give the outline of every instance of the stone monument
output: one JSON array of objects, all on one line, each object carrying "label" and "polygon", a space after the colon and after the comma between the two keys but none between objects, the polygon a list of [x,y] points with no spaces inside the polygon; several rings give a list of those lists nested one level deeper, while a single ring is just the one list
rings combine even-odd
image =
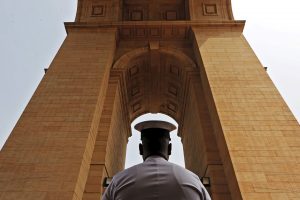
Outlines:
[{"label": "stone monument", "polygon": [[130,125],[134,119],[145,113],[163,113],[175,119],[179,125],[179,134],[183,144],[186,167],[201,177],[210,177],[211,185],[209,189],[213,200],[258,200],[300,199],[300,131],[298,123],[277,90],[260,62],[243,35],[244,21],[238,21],[233,18],[230,0],[79,0],[76,21],[65,25],[68,34],[65,40],[25,110],[0,153],[0,199],[39,200],[99,200],[103,191],[103,181],[105,177],[110,177],[124,168],[127,141],[131,134]]}]

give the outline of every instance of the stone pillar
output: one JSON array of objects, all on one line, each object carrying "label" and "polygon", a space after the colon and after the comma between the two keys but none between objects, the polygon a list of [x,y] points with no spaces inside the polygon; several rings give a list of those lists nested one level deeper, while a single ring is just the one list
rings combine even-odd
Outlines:
[{"label": "stone pillar", "polygon": [[127,143],[130,132],[130,124],[128,120],[128,114],[124,112],[124,108],[122,102],[122,97],[119,77],[112,72],[110,78],[100,121],[91,163],[88,178],[84,192],[83,200],[99,200],[104,192],[103,187],[103,182],[105,177],[113,177],[118,172],[124,169]]},{"label": "stone pillar", "polygon": [[5,145],[0,153],[0,199],[44,200],[71,200],[82,199],[83,193],[87,178],[96,136],[103,106],[112,59],[115,49],[115,29],[96,30],[70,29],[67,37],[46,74],[41,82],[13,131]]},{"label": "stone pillar", "polygon": [[231,196],[228,188],[228,184],[225,175],[222,161],[220,157],[213,129],[207,102],[204,95],[200,77],[199,75],[194,75],[191,79],[189,86],[189,91],[187,96],[182,134],[182,139],[185,157],[186,168],[194,172],[200,177],[209,177],[211,181],[211,186],[207,188],[211,195],[212,199],[223,199],[230,200]]},{"label": "stone pillar", "polygon": [[214,132],[233,199],[242,199],[246,200],[261,199],[267,200],[276,199],[299,199],[300,143],[299,139],[300,129],[298,123],[280,95],[253,51],[239,30],[232,28],[193,28],[195,39],[195,50],[201,71],[201,76],[206,99],[210,103],[208,107],[211,115]]}]

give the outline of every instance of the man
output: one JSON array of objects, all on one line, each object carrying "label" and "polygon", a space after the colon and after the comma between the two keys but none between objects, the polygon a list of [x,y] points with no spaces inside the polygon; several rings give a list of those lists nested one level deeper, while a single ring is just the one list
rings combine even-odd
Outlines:
[{"label": "man", "polygon": [[169,132],[175,130],[175,126],[167,122],[159,121],[147,121],[139,123],[134,128],[141,132],[141,138],[142,142],[139,146],[140,153],[143,157],[144,162],[127,169],[114,176],[112,181],[106,190],[103,196],[103,200],[211,200],[208,193],[200,181],[197,175],[177,165],[168,162],[169,156],[171,152],[170,136]]}]

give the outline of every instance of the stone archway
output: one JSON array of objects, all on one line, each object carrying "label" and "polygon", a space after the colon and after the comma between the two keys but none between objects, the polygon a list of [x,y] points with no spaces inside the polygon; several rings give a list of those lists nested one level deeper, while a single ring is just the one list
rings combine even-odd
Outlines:
[{"label": "stone archway", "polygon": [[[220,191],[217,187],[227,188],[226,180],[222,163],[213,133],[212,127],[206,101],[205,99],[198,67],[191,58],[181,51],[170,47],[155,48],[151,48],[152,44],[147,47],[139,48],[131,50],[119,57],[114,63],[111,69],[108,88],[104,105],[104,110],[103,123],[99,127],[107,127],[103,132],[107,140],[106,144],[101,148],[106,150],[97,153],[101,147],[97,147],[97,139],[92,161],[90,174],[87,181],[85,196],[95,195],[95,199],[101,197],[101,191],[98,187],[95,191],[96,185],[88,184],[97,177],[91,175],[102,170],[102,175],[97,176],[98,182],[106,176],[112,176],[116,173],[124,168],[125,156],[125,150],[130,132],[129,124],[136,118],[141,115],[147,113],[163,113],[170,116],[178,122],[179,128],[178,135],[182,138],[186,168],[190,169],[200,177],[205,176],[210,176],[215,183],[212,187],[212,192],[216,199]],[[222,195],[227,195],[227,199],[230,199],[230,193],[224,191]],[[98,160],[102,152],[102,161]],[[97,161],[104,165],[97,165]],[[221,178],[222,182],[217,181]],[[100,138],[104,137],[97,135]]]},{"label": "stone archway", "polygon": [[156,113],[160,112],[171,116],[179,122],[184,108],[184,98],[188,82],[189,74],[198,72],[195,64],[188,56],[176,49],[168,48],[161,48],[153,50],[149,48],[138,48],[127,53],[118,59],[113,66],[112,73],[117,72],[123,74],[124,80],[123,90],[127,101],[125,104],[128,105],[129,117],[130,121],[144,113]]},{"label": "stone archway", "polygon": [[[177,19],[170,0],[170,10],[164,10],[162,16],[168,16],[175,20],[170,21],[162,17],[160,22],[142,18],[149,10],[140,8],[134,9],[131,20],[125,22],[122,18],[123,9],[121,0],[79,0],[76,21],[71,23],[65,23],[68,35],[62,46],[0,153],[0,173],[6,182],[0,181],[0,199],[28,199],[32,200],[51,199],[99,199],[101,195],[103,178],[114,174],[123,169],[127,139],[130,135],[130,123],[133,118],[144,112],[162,112],[173,116],[179,123],[179,134],[182,138],[187,168],[193,171],[200,176],[206,175],[211,177],[211,191],[213,199],[271,199],[297,195],[294,189],[298,183],[296,179],[289,179],[286,184],[282,184],[282,175],[296,177],[299,170],[287,170],[292,166],[299,167],[299,151],[294,148],[299,145],[299,125],[295,119],[242,34],[245,22],[233,20],[230,0],[209,1],[205,0],[190,0],[187,7],[190,18],[182,20]],[[126,58],[126,54],[130,57],[124,63],[126,68],[111,68],[118,58]],[[151,84],[139,78],[139,73],[148,80],[148,72],[158,75]],[[138,48],[142,48],[146,51],[143,55],[136,51],[137,57],[126,53]],[[198,68],[192,68],[185,54],[196,64]],[[148,68],[142,68],[143,61]]]}]

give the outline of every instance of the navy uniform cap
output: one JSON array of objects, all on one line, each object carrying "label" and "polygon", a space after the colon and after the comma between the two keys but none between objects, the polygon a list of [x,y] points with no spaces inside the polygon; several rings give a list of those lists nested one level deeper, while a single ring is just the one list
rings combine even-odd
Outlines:
[{"label": "navy uniform cap", "polygon": [[165,121],[160,121],[152,120],[150,121],[146,121],[136,124],[134,128],[140,132],[141,132],[141,139],[145,136],[167,136],[169,139],[170,137],[170,132],[176,129],[176,126],[170,123]]}]

